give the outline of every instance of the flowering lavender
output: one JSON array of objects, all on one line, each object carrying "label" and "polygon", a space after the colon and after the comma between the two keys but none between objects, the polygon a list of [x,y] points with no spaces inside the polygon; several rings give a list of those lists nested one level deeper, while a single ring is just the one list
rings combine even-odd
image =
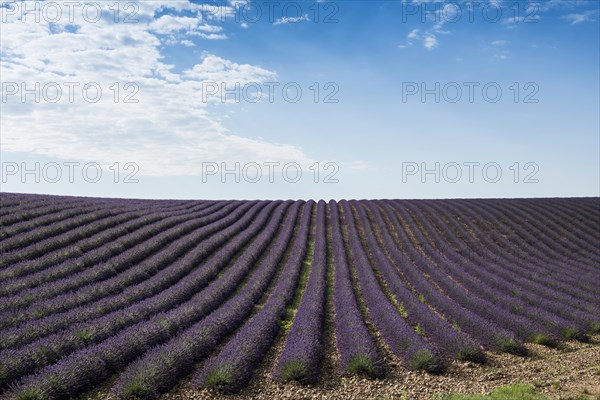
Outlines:
[{"label": "flowering lavender", "polygon": [[[256,246],[248,248],[253,252],[245,252],[239,256],[239,262],[232,268],[227,269],[215,285],[209,286],[211,297],[200,290],[208,284],[248,241],[253,240],[254,235],[264,227],[268,217],[277,203],[271,203],[264,209],[253,224],[230,241],[227,246],[216,253],[195,274],[151,298],[87,323],[73,324],[68,330],[51,335],[17,350],[10,349],[0,352],[0,369],[6,371],[0,384],[7,383],[19,376],[32,372],[71,352],[110,338],[111,335],[127,333],[134,336],[146,324],[140,321],[145,317],[152,316],[153,326],[158,328],[157,332],[148,331],[150,338],[158,340],[165,335],[170,336],[170,329],[193,321],[194,316],[205,313],[217,304],[216,301],[234,290],[243,279],[260,247]],[[160,314],[152,314],[168,307],[167,315],[172,315],[176,322],[159,324],[155,320],[168,321],[160,318]],[[269,232],[264,229],[261,235],[265,235]],[[198,299],[205,300],[199,303]]]},{"label": "flowering lavender", "polygon": [[[200,236],[194,236],[189,239],[197,245],[185,255],[151,277],[135,285],[128,286],[118,294],[107,296],[101,300],[79,306],[69,310],[23,324],[17,328],[7,329],[0,334],[0,347],[17,347],[75,324],[96,318],[128,306],[130,308],[138,302],[153,296],[169,293],[172,289],[182,278],[186,278],[185,286],[189,286],[199,272],[195,270],[198,264],[206,260],[214,251],[227,242],[242,230],[248,227],[256,213],[265,204],[258,204],[254,207],[252,202],[248,202],[234,211],[220,223],[223,227],[216,229],[216,234],[202,241]],[[172,301],[164,301],[156,303],[155,307],[149,307],[147,302],[143,309],[143,315],[169,307]],[[166,265],[164,254],[160,252],[140,266],[147,268],[152,267],[151,262],[159,266],[162,262]],[[120,282],[119,278],[114,278],[115,285]],[[200,273],[205,274],[210,270],[204,269]],[[172,254],[168,247],[167,254]]]},{"label": "flowering lavender", "polygon": [[[207,387],[230,391],[240,390],[251,380],[262,360],[273,359],[272,377],[282,383],[292,380],[313,384],[321,378],[323,355],[336,362],[337,374],[365,374],[374,378],[384,376],[386,365],[381,353],[400,358],[404,367],[440,373],[451,359],[485,361],[485,350],[527,355],[524,341],[553,346],[566,339],[587,340],[587,334],[600,332],[600,298],[597,291],[600,254],[600,201],[593,199],[433,200],[318,201],[185,201],[129,200],[0,193],[0,397],[11,399],[71,399],[92,388],[111,382],[110,391],[117,397],[157,398],[189,374],[192,388]],[[331,338],[334,348],[325,347],[325,321],[331,321]],[[275,342],[284,343],[280,354],[272,348]]]},{"label": "flowering lavender", "polygon": [[[92,268],[86,268],[89,264],[75,264],[78,268],[75,273],[67,277],[45,283],[31,290],[9,297],[0,300],[0,310],[11,309],[18,309],[27,304],[28,310],[24,313],[35,316],[46,315],[53,312],[68,309],[71,304],[80,304],[73,293],[64,294],[67,292],[77,290],[86,290],[99,293],[99,282],[126,272],[158,251],[164,251],[167,244],[180,247],[186,244],[182,241],[178,241],[181,237],[227,216],[236,205],[232,205],[209,215],[196,218],[189,218],[171,220],[159,225],[164,229],[151,236],[148,242],[140,243],[136,241],[136,234],[130,238],[136,245],[107,259],[103,253],[90,253],[97,265]],[[135,283],[147,276],[147,272],[141,269],[142,278],[130,278],[129,283]],[[117,251],[122,249],[123,243],[115,246]],[[171,229],[164,230],[165,226]]]},{"label": "flowering lavender", "polygon": [[[395,241],[401,251],[392,251],[392,257],[399,263],[404,263],[408,258],[412,264],[405,264],[405,268],[400,271],[405,279],[422,295],[424,300],[427,301],[453,323],[490,349],[506,351],[523,355],[525,349],[517,339],[514,332],[525,328],[518,324],[512,331],[502,327],[497,318],[506,316],[506,312],[494,305],[473,297],[461,287],[452,283],[450,277],[443,275],[432,260],[424,256],[415,245],[406,232],[406,225],[401,224],[389,203],[385,202],[381,206],[384,214],[391,225],[396,237]],[[425,274],[435,281],[437,287],[425,277]]]},{"label": "flowering lavender", "polygon": [[216,388],[224,391],[233,392],[237,391],[245,385],[251,377],[253,368],[262,358],[274,339],[279,329],[279,322],[285,313],[285,309],[292,301],[298,282],[302,263],[306,253],[311,211],[314,203],[311,201],[305,206],[298,232],[295,240],[281,243],[289,244],[291,252],[282,268],[281,276],[265,303],[258,313],[245,323],[219,353],[206,361],[205,366],[192,377],[192,386],[196,387],[201,386]]},{"label": "flowering lavender", "polygon": [[324,201],[320,201],[317,206],[314,252],[309,278],[299,307],[290,330],[287,335],[284,348],[275,366],[274,375],[277,379],[284,381],[293,380],[312,383],[317,380],[322,353],[324,324],[325,320],[325,307],[327,260],[327,243],[325,219],[326,206]]},{"label": "flowering lavender", "polygon": [[415,369],[422,369],[432,372],[440,372],[445,367],[437,355],[434,347],[415,331],[404,319],[386,297],[375,276],[359,237],[348,202],[342,200],[339,205],[343,212],[342,220],[347,230],[347,251],[355,272],[365,304],[373,323],[393,352],[404,362],[405,366]]},{"label": "flowering lavender", "polygon": [[[436,346],[438,350],[448,358],[481,362],[486,360],[478,344],[465,334],[456,330],[419,300],[417,293],[412,293],[408,286],[402,280],[394,267],[387,257],[383,250],[392,251],[395,247],[388,231],[382,228],[383,246],[378,243],[369,222],[367,214],[361,202],[352,202],[353,206],[365,232],[366,245],[385,281],[395,300],[401,304],[407,318],[414,326],[418,326]],[[369,207],[377,226],[383,228],[385,226],[378,212],[371,203],[367,203],[365,207]],[[403,264],[399,265],[404,268]]]},{"label": "flowering lavender", "polygon": [[[279,229],[278,220],[273,220],[257,239],[257,245],[248,250],[257,251],[252,258],[242,260],[243,264],[259,262],[255,270],[241,290],[230,298],[222,297],[218,309],[185,330],[172,340],[152,350],[136,362],[130,365],[112,388],[114,394],[125,397],[135,396],[145,398],[155,398],[162,392],[174,385],[178,379],[193,368],[194,364],[204,357],[230,333],[234,331],[246,319],[269,285],[285,253],[293,234],[294,226],[300,203],[296,203]],[[290,262],[286,264],[288,268],[281,273],[279,283],[293,279],[296,275],[290,268],[300,266]],[[266,257],[259,260],[259,255],[266,249],[266,245],[273,239],[273,244]],[[306,233],[306,228],[298,230],[301,233]],[[260,356],[261,352],[256,353],[248,356]],[[277,297],[283,294],[274,291]],[[244,379],[241,374],[235,378]],[[211,297],[209,292],[206,297]],[[246,346],[245,351],[249,350]]]},{"label": "flowering lavender", "polygon": [[334,325],[337,350],[340,356],[339,370],[343,373],[363,373],[375,377],[382,376],[384,373],[382,357],[363,319],[352,283],[346,251],[343,241],[337,204],[332,200],[329,204],[329,214],[330,228],[328,234],[328,239],[332,245],[335,274],[334,281]]},{"label": "flowering lavender", "polygon": [[[476,291],[485,296],[492,292],[500,293],[493,300],[498,304],[530,319],[538,321],[557,336],[561,336],[566,331],[582,331],[593,322],[598,320],[598,316],[588,312],[585,305],[582,306],[580,302],[573,302],[572,297],[565,298],[561,293],[535,282],[535,277],[526,278],[530,272],[521,267],[515,266],[514,262],[504,262],[503,258],[497,258],[492,262],[472,251],[475,262],[476,261],[487,268],[477,268],[470,262],[458,262],[454,264],[444,264],[448,266],[456,265],[462,268],[464,272],[454,269],[450,272],[459,279],[463,279]],[[449,248],[443,254],[452,259],[457,259]],[[529,271],[536,271],[536,265],[530,264]],[[458,246],[466,253],[465,247],[459,241]],[[455,242],[455,238],[450,238],[450,233],[446,232],[450,242]],[[481,232],[478,236],[485,241],[484,236]],[[494,282],[493,288],[486,282]],[[477,228],[473,227],[473,232],[479,232]],[[438,239],[441,243],[444,239]],[[475,278],[480,278],[476,282]]]},{"label": "flowering lavender", "polygon": [[[73,258],[95,249],[105,250],[111,248],[111,240],[117,239],[138,229],[165,218],[180,215],[189,215],[196,211],[201,211],[205,216],[227,204],[223,202],[207,209],[204,204],[198,209],[186,209],[179,211],[155,211],[149,210],[145,212],[131,211],[116,216],[110,219],[119,221],[113,229],[113,223],[104,226],[111,228],[103,230],[94,235],[87,227],[81,228],[85,234],[85,238],[75,242],[69,242],[67,246],[45,253],[39,257],[28,258],[14,263],[4,269],[0,270],[0,279],[6,280],[7,285],[12,278],[14,287],[9,290],[8,285],[2,288],[2,295],[10,294],[16,290],[20,290],[25,287],[30,287],[48,280],[55,279],[53,275],[44,277],[44,273],[54,272],[56,264],[62,263],[68,259],[73,263],[77,262]],[[27,255],[24,249],[18,249],[18,259]],[[137,214],[138,218],[131,217]]]}]

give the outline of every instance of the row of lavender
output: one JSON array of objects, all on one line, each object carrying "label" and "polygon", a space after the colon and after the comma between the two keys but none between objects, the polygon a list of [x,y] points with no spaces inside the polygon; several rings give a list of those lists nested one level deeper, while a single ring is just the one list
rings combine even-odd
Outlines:
[{"label": "row of lavender", "polygon": [[[282,202],[137,202],[78,199],[58,200],[36,196],[3,195],[0,225],[11,233],[0,237],[13,261],[0,266],[8,284],[0,289],[0,390],[11,387],[5,394],[17,398],[60,398],[74,396],[116,375],[111,393],[119,397],[156,398],[199,365],[190,385],[234,392],[246,385],[279,334],[285,339],[272,370],[273,379],[317,382],[324,364],[321,355],[328,331],[336,348],[334,359],[341,373],[364,373],[377,377],[385,373],[384,354],[390,352],[410,368],[440,373],[451,359],[485,362],[484,349],[526,354],[525,341],[554,346],[562,339],[586,339],[588,333],[599,331],[599,299],[594,290],[598,275],[600,209],[597,199],[506,201],[400,201]],[[280,331],[281,322],[298,294],[301,298],[289,332]],[[299,287],[300,271],[304,260],[311,259],[305,288]],[[45,243],[49,252],[31,250],[38,240]],[[24,251],[20,256],[14,243],[22,243]],[[329,274],[332,296],[326,297]],[[81,251],[71,251],[73,239]],[[44,234],[33,230],[38,222]],[[329,312],[331,328],[324,326]]]}]

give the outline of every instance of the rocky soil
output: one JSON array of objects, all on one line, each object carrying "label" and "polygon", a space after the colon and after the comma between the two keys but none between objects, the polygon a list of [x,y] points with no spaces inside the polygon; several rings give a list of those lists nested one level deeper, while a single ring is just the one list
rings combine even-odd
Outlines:
[{"label": "rocky soil", "polygon": [[568,342],[560,349],[550,349],[536,344],[528,344],[531,355],[527,357],[488,353],[489,361],[484,365],[454,362],[445,374],[437,376],[418,372],[407,371],[395,360],[386,360],[390,366],[387,378],[382,380],[375,380],[358,377],[341,377],[330,371],[324,371],[325,380],[314,386],[303,386],[296,384],[279,384],[274,382],[269,375],[271,360],[267,360],[248,388],[236,395],[225,395],[207,390],[191,390],[185,381],[170,393],[163,396],[164,400],[203,399],[228,400],[319,399],[327,400],[352,399],[360,400],[369,399],[400,399],[423,400],[435,399],[441,394],[450,392],[469,393],[487,393],[499,386],[517,383],[523,383],[538,387],[541,392],[553,399],[600,399],[600,336],[595,336],[590,343]]}]

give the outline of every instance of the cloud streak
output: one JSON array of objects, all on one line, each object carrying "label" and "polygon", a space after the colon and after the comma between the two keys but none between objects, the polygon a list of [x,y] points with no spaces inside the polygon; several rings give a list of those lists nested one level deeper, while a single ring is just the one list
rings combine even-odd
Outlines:
[{"label": "cloud streak", "polygon": [[562,18],[566,20],[572,25],[575,25],[580,24],[586,22],[595,22],[594,16],[598,14],[598,10],[590,10],[583,13],[572,13],[567,15]]},{"label": "cloud streak", "polygon": [[276,19],[273,23],[273,25],[294,24],[302,21],[310,21],[308,14],[304,14],[304,15],[296,17],[283,17]]}]

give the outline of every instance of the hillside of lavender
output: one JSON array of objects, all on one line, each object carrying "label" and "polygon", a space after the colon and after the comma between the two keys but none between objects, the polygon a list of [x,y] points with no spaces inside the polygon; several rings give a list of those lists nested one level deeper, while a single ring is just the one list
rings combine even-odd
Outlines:
[{"label": "hillside of lavender", "polygon": [[298,201],[229,201],[130,200],[1,193],[0,216],[0,397],[10,399],[72,399],[100,386],[114,398],[156,399],[184,380],[193,388],[208,388],[223,393],[240,392],[255,378],[257,368],[270,356],[275,360],[269,368],[270,379],[285,384],[313,385],[321,380],[324,354],[333,353],[338,376],[361,375],[376,379],[385,378],[389,353],[407,369],[443,375],[451,363],[459,361],[485,365],[490,354],[506,353],[519,357],[530,357],[526,343],[556,348],[569,341],[586,341],[600,330],[600,198]]}]

